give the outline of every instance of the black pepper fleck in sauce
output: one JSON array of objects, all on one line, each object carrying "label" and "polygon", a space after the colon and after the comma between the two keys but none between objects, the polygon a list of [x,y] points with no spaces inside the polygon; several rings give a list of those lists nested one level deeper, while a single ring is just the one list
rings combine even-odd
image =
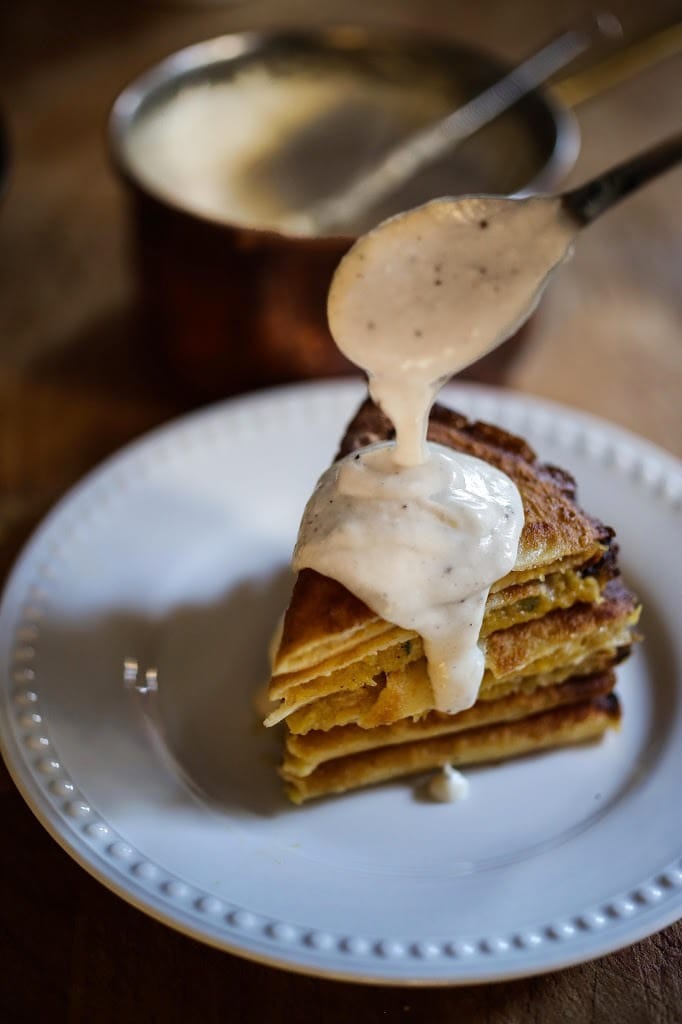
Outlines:
[{"label": "black pepper fleck in sauce", "polygon": [[482,229],[486,229],[488,226],[488,221],[485,219],[483,219],[479,221],[479,227]]},{"label": "black pepper fleck in sauce", "polygon": [[423,333],[421,329],[416,328],[414,331],[414,336],[418,338],[421,338]]}]

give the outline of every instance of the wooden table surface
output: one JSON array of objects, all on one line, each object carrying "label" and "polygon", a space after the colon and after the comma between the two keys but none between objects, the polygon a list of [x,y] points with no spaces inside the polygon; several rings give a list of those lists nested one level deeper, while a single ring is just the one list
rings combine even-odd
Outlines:
[{"label": "wooden table surface", "polygon": [[[222,8],[144,3],[76,4],[31,0],[0,11],[2,103],[8,115],[13,141],[12,181],[0,213],[0,568],[4,575],[21,544],[42,514],[79,476],[120,445],[193,404],[140,359],[133,323],[132,282],[125,242],[126,212],[105,152],[103,124],[112,97],[133,74],[176,47],[228,29],[295,19],[326,20],[354,9],[347,4],[238,4]],[[172,932],[116,898],[75,865],[37,823],[0,765],[0,1021],[85,1024],[126,1021],[354,1021],[577,1022],[679,1022],[682,1018],[682,928],[679,924],[620,953],[560,973],[501,985],[435,990],[381,989],[309,979],[239,960]],[[682,174],[670,173],[593,227],[545,300],[528,344],[510,371],[507,384],[606,416],[680,455],[682,451],[682,389],[680,273],[682,266]],[[677,55],[579,107],[583,144],[574,182],[678,129],[682,59]],[[561,2],[473,5],[454,22],[449,2],[379,4],[370,11],[374,21],[420,21],[516,59],[567,19]],[[672,18],[677,4],[615,4],[630,32],[657,26]]]}]

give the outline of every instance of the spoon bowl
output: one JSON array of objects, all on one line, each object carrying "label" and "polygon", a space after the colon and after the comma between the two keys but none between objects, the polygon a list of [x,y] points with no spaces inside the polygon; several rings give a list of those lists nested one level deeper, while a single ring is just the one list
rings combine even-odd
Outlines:
[{"label": "spoon bowl", "polygon": [[[495,349],[515,332],[532,315],[555,269],[570,256],[577,234],[621,199],[682,160],[682,133],[622,163],[564,195],[516,199],[497,196],[472,196],[438,199],[389,219],[358,240],[337,269],[329,292],[328,313],[331,330],[342,352],[368,374],[370,392],[397,429],[398,449],[406,465],[418,461],[426,435],[429,410],[441,386],[451,376]],[[409,445],[400,442],[406,435]]]}]

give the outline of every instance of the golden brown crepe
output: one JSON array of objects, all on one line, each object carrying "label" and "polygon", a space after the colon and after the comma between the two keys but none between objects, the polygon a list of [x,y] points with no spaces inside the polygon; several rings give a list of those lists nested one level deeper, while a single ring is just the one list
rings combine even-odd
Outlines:
[{"label": "golden brown crepe", "polygon": [[[523,500],[525,520],[514,570],[491,588],[479,641],[485,655],[485,673],[475,707],[455,715],[436,713],[420,636],[381,619],[340,584],[306,568],[298,575],[275,656],[268,696],[279,704],[265,725],[286,721],[287,734],[282,770],[289,796],[296,802],[451,763],[465,764],[504,759],[531,751],[596,738],[619,719],[612,667],[627,654],[640,609],[619,577],[612,531],[577,506],[575,482],[565,471],[540,463],[525,441],[489,424],[475,422],[436,404],[431,415],[428,439],[486,460],[506,472],[515,481]],[[377,407],[367,400],[354,417],[341,444],[340,456],[393,435],[390,423]]]},{"label": "golden brown crepe", "polygon": [[300,803],[313,797],[337,793],[438,767],[444,764],[459,766],[506,760],[520,755],[599,738],[609,726],[616,726],[620,718],[619,704],[615,695],[611,692],[606,698],[583,702],[533,715],[519,721],[503,723],[415,742],[411,742],[338,758],[322,765],[309,775],[301,778],[290,775],[285,768],[282,773],[288,784],[286,790],[292,802]]}]

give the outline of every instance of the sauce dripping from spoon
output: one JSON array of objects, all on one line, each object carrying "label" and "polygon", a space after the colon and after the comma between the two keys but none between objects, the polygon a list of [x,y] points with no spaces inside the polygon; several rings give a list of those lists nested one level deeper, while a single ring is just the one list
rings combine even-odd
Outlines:
[{"label": "sauce dripping from spoon", "polygon": [[360,239],[343,259],[333,279],[328,304],[330,328],[342,353],[367,372],[371,396],[396,426],[397,440],[394,458],[402,466],[416,465],[427,458],[425,443],[429,411],[441,386],[448,378],[504,341],[533,313],[550,273],[569,255],[578,227],[557,198],[509,199],[480,197],[456,200],[439,199],[390,219]]},{"label": "sauce dripping from spoon", "polygon": [[330,328],[341,351],[368,374],[370,393],[396,427],[396,443],[371,446],[334,464],[320,480],[306,508],[294,556],[294,569],[309,567],[339,581],[381,617],[421,636],[437,711],[456,713],[475,703],[486,663],[478,639],[490,586],[514,568],[524,517],[520,495],[512,480],[489,463],[426,441],[428,417],[437,393],[448,378],[504,341],[532,314],[552,272],[569,256],[578,231],[638,186],[682,159],[682,137],[676,136],[561,197],[535,197],[519,200],[483,196],[436,200],[387,220],[358,240],[343,259],[331,284],[328,306]]},{"label": "sauce dripping from spoon", "polygon": [[371,447],[333,465],[321,479],[305,511],[294,558],[294,568],[310,567],[339,581],[380,616],[421,636],[437,710],[453,714],[474,704],[486,661],[478,640],[490,586],[513,568],[524,518],[521,498],[515,484],[494,466],[462,453],[426,443],[429,412],[440,388],[450,376],[504,340],[531,314],[549,273],[568,255],[577,228],[557,199],[508,200],[487,197],[458,200],[437,200],[388,220],[357,242],[338,267],[329,295],[329,323],[340,350],[367,372],[371,396],[396,426],[396,443]]}]

